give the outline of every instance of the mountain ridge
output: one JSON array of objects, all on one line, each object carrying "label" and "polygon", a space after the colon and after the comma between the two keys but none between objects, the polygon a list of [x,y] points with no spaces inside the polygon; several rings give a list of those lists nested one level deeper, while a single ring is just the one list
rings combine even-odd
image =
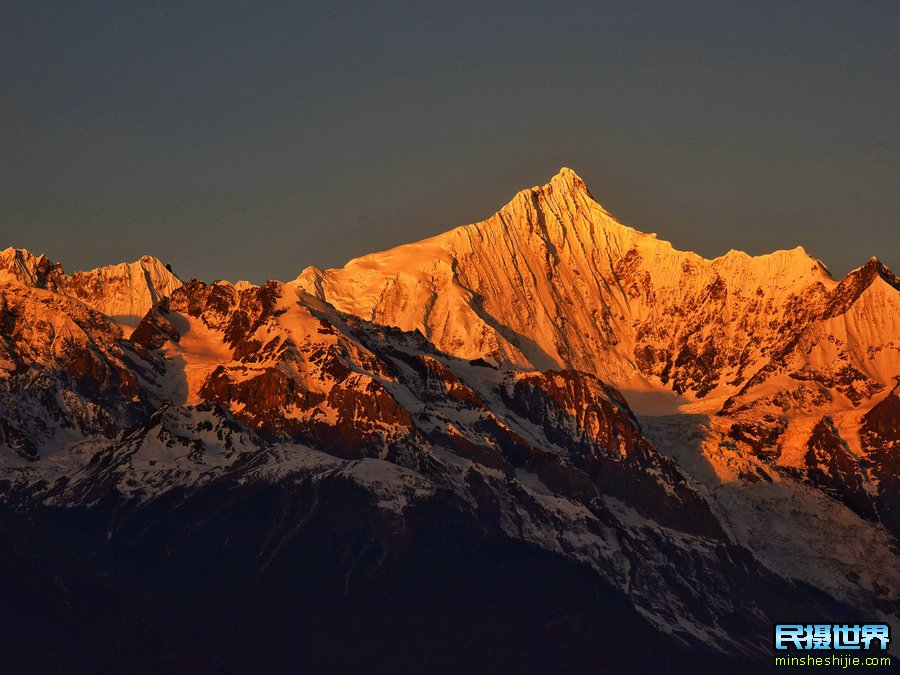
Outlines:
[{"label": "mountain ridge", "polygon": [[146,254],[133,262],[112,264],[84,271],[78,271],[70,275],[65,273],[60,263],[53,263],[43,254],[36,256],[26,249],[10,248],[0,251],[0,281],[16,282],[65,294],[80,300],[114,319],[118,325],[128,332],[135,327],[154,304],[183,283],[161,260]]},{"label": "mountain ridge", "polygon": [[[789,249],[782,249],[760,254],[750,254],[738,249],[732,249],[718,256],[708,258],[689,250],[682,251],[675,248],[672,243],[664,239],[660,239],[656,233],[646,233],[623,223],[594,198],[586,183],[573,169],[563,166],[546,184],[533,186],[519,191],[504,205],[496,213],[512,211],[517,203],[526,203],[535,196],[553,193],[568,193],[574,197],[587,198],[616,226],[634,234],[654,239],[678,252],[696,257],[707,262],[714,262],[734,256],[746,257],[754,259],[777,255],[799,253],[817,262],[827,271],[827,265],[807,252],[802,244]],[[492,219],[491,218],[471,224],[457,226],[443,232],[415,242],[399,244],[383,251],[364,254],[348,260],[343,267],[347,267],[410,245],[422,244],[451,236],[459,231],[474,227]],[[311,265],[303,270],[297,278],[303,277],[307,270],[316,270],[320,272],[337,271],[342,267],[324,269]]]},{"label": "mountain ridge", "polygon": [[[593,199],[585,184],[571,169],[565,168],[545,185],[521,191],[491,218],[416,242],[354,259],[341,269],[307,268],[291,283],[320,297],[339,308],[374,321],[420,331],[445,350],[471,358],[494,358],[519,366],[570,367],[597,373],[619,385],[645,377],[668,389],[671,370],[678,370],[679,344],[643,344],[641,332],[652,331],[654,311],[681,313],[695,309],[708,327],[713,316],[703,316],[702,306],[710,292],[732,296],[717,303],[721,313],[745,316],[760,309],[750,298],[731,301],[735,295],[757,293],[777,317],[779,305],[818,304],[841,283],[801,247],[753,257],[735,250],[713,259],[676,250],[670,243],[621,224]],[[747,354],[742,372],[703,383],[687,371],[674,386],[679,395],[689,391],[701,398],[733,379],[747,376],[748,359],[762,359],[766,354]],[[665,293],[668,305],[650,297],[632,299],[646,293]],[[770,336],[767,354],[783,346]],[[758,325],[742,332],[766,334]],[[460,328],[449,326],[451,315]],[[696,363],[697,354],[684,356]],[[682,297],[693,286],[692,297]]]}]

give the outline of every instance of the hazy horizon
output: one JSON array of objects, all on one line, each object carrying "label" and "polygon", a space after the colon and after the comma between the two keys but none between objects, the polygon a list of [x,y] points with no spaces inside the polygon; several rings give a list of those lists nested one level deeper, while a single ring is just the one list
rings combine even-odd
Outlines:
[{"label": "hazy horizon", "polygon": [[[172,265],[172,271],[184,281],[192,279],[198,279],[205,282],[210,282],[224,280],[232,282],[245,281],[251,281],[257,284],[261,284],[268,280],[289,281],[296,277],[304,269],[309,266],[309,264],[297,270],[296,274],[286,277],[275,277],[271,276],[263,278],[253,279],[247,279],[244,277],[222,276],[210,278],[203,278],[189,272],[189,270],[181,270],[176,268]],[[799,246],[805,249],[811,256],[820,260],[828,269],[834,278],[839,279],[843,277],[846,273],[863,265],[872,257],[876,257],[890,268],[890,264],[880,256],[874,254],[865,260],[859,262],[859,264],[841,273],[836,272],[826,261],[819,258],[804,244],[800,243],[795,246],[787,246],[769,251],[763,251],[756,253],[746,252],[755,256],[764,255],[782,250],[789,250]],[[35,255],[45,254],[51,261],[61,263],[65,272],[69,274],[80,271],[84,271],[91,268],[83,267],[76,267],[67,266],[62,259],[55,257],[46,251],[11,245],[15,248],[26,248],[31,253]],[[144,255],[148,255],[153,256],[165,263],[170,264],[167,260],[156,254],[151,250],[148,250],[143,253],[134,259],[111,260],[99,263],[97,266],[109,265],[125,262],[132,262]],[[501,208],[510,201],[506,200],[496,208],[494,212],[476,220],[472,220],[466,223],[461,223],[436,233],[430,234],[421,238],[427,238],[450,230],[458,227],[479,222],[486,219]],[[685,251],[694,250],[689,247],[685,248],[681,248],[666,238],[663,233],[658,232],[654,232],[658,239],[672,243],[676,249]],[[353,258],[348,259],[336,265],[322,266],[315,263],[310,263],[310,265],[323,269],[342,267]],[[370,253],[377,253],[394,247],[394,244],[383,249],[366,251],[354,257],[364,256]],[[596,195],[593,195],[596,201],[615,217],[617,217],[614,211],[606,206],[601,200],[597,199]],[[731,248],[716,255],[709,256],[703,255],[704,258],[711,259],[726,255]],[[628,223],[623,222],[623,224],[645,233],[651,233],[648,231]],[[413,243],[420,240],[397,242],[397,245],[401,246],[408,243]],[[582,177],[577,170],[573,169],[575,173]],[[586,181],[588,189],[590,190],[590,184]],[[539,184],[528,188],[523,188],[524,191]],[[549,177],[544,183],[549,182]],[[510,195],[510,200],[513,196],[514,195]]]},{"label": "hazy horizon", "polygon": [[894,270],[900,268],[900,114],[900,48],[895,38],[900,5],[870,3],[644,3],[498,4],[488,7],[331,5],[309,6],[200,2],[189,7],[12,3],[0,6],[0,148],[0,244],[45,253],[70,272],[155,254],[188,279],[291,279],[308,265],[327,267],[487,218],[521,189],[544,183],[563,165],[578,171],[599,202],[625,224],[712,259],[734,248],[760,254],[801,245],[839,277],[875,255]]}]

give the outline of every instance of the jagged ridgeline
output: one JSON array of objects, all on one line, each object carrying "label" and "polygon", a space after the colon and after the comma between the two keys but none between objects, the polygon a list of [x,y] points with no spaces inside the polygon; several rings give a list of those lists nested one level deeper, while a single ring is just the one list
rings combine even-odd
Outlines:
[{"label": "jagged ridgeline", "polygon": [[897,452],[900,402],[900,283],[875,258],[839,281],[801,248],[755,257],[734,251],[711,261],[623,225],[596,203],[577,174],[565,168],[546,185],[523,191],[489,220],[354,261],[337,270],[306,269],[291,283],[184,283],[155,258],[68,275],[46,258],[11,248],[0,254],[0,560],[17,618],[3,625],[20,670],[250,671],[353,671],[380,662],[389,672],[425,666],[552,672],[658,671],[661,653],[674,670],[752,669],[769,657],[772,625],[786,617],[898,623],[900,519]]}]

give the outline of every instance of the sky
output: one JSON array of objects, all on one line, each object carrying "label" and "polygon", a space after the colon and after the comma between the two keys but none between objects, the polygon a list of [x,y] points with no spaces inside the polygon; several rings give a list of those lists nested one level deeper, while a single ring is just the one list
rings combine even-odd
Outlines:
[{"label": "sky", "polygon": [[734,248],[756,254],[802,245],[839,277],[874,255],[900,272],[900,3],[888,1],[666,2],[409,2],[236,3],[222,1],[182,3],[0,2],[0,248],[15,246],[46,254],[70,272],[153,254],[186,279],[291,279],[307,266],[338,267],[350,258],[423,238],[490,216],[520,189],[544,183],[563,165],[581,174],[595,198],[623,222],[711,258]]}]

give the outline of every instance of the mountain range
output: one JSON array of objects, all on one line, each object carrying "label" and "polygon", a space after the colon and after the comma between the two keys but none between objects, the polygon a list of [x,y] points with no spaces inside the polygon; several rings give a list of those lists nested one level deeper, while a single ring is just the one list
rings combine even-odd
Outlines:
[{"label": "mountain range", "polygon": [[0,570],[12,592],[3,630],[16,671],[109,672],[513,672],[754,672],[769,661],[774,623],[879,621],[900,630],[900,282],[876,257],[839,280],[802,248],[753,257],[735,250],[712,261],[621,224],[597,202],[574,171],[564,168],[546,184],[521,191],[491,218],[422,241],[354,259],[341,269],[306,268],[291,282],[184,282],[155,257],[68,275],[48,258],[13,248],[0,252]]}]

